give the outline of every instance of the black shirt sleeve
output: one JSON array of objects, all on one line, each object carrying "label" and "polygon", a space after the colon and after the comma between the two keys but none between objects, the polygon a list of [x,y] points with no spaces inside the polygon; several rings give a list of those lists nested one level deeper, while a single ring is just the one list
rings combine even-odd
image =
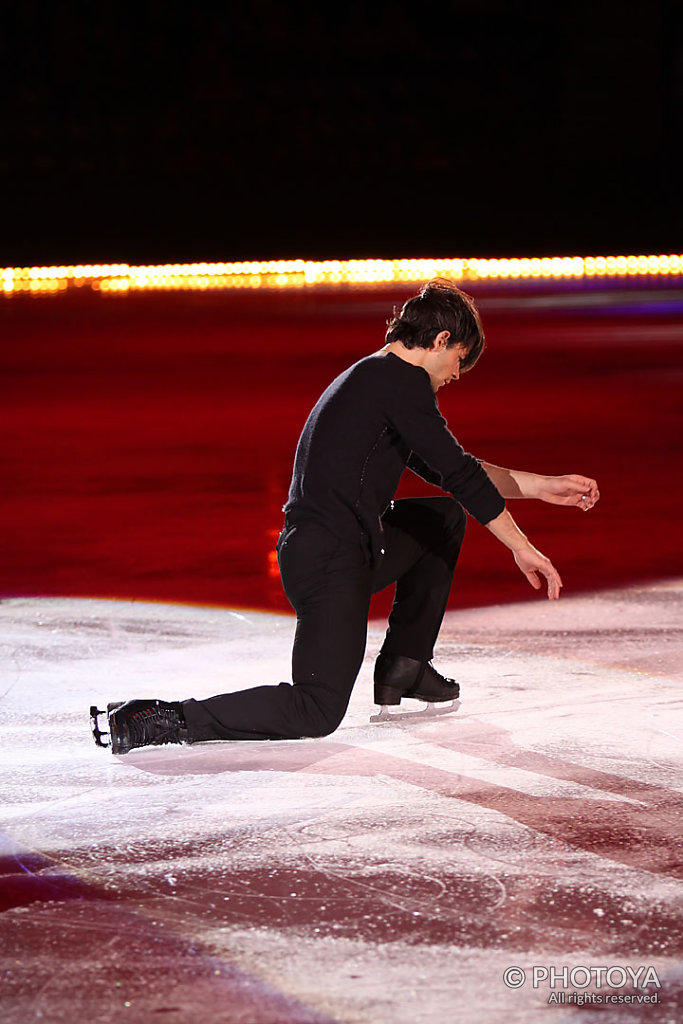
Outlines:
[{"label": "black shirt sleeve", "polygon": [[406,464],[409,469],[428,483],[441,487],[442,480],[440,475],[435,472],[412,450]]},{"label": "black shirt sleeve", "polygon": [[394,427],[412,451],[408,466],[430,482],[436,483],[452,495],[481,523],[485,525],[500,514],[505,508],[505,501],[477,459],[465,451],[448,428],[446,421],[439,411],[427,372],[421,368],[407,364],[413,372],[406,376],[404,388],[397,391],[391,414]]}]

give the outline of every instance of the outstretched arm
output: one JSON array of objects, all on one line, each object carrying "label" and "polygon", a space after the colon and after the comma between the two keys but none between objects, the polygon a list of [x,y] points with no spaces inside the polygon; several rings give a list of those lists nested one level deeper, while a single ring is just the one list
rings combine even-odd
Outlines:
[{"label": "outstretched arm", "polygon": [[540,589],[542,585],[539,575],[546,578],[548,598],[552,600],[559,598],[562,585],[562,581],[558,572],[547,557],[535,548],[521,531],[508,511],[504,510],[500,515],[486,524],[491,533],[502,543],[511,550],[516,563],[534,589]]},{"label": "outstretched arm", "polygon": [[598,486],[595,480],[578,474],[572,474],[560,476],[548,476],[503,468],[482,461],[482,466],[505,499],[518,498],[532,498],[559,505],[574,506],[586,511],[596,504],[600,496]]}]

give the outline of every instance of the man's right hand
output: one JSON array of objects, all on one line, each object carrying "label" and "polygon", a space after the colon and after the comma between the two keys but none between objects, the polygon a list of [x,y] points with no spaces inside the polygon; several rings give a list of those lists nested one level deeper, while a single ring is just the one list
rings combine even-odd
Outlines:
[{"label": "man's right hand", "polygon": [[559,598],[562,584],[559,574],[548,558],[533,546],[519,528],[508,510],[504,509],[500,515],[488,523],[487,527],[497,539],[511,550],[518,566],[534,589],[541,589],[540,575],[546,578],[548,597],[551,601]]},{"label": "man's right hand", "polygon": [[546,578],[547,584],[547,593],[550,600],[558,599],[563,585],[559,573],[547,557],[540,552],[531,544],[527,541],[525,546],[512,551],[516,563],[533,588],[539,590],[542,585],[539,574]]}]

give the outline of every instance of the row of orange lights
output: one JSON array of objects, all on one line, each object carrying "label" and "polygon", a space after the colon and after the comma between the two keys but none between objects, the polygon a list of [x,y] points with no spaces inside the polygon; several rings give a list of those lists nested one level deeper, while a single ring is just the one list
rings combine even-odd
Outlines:
[{"label": "row of orange lights", "polygon": [[122,293],[134,290],[198,290],[244,288],[297,288],[320,285],[350,284],[355,285],[399,284],[425,280],[440,276],[459,281],[473,281],[511,279],[548,279],[666,275],[680,275],[683,271],[683,255],[665,255],[466,259],[334,260],[319,261],[287,260],[133,266],[126,264],[97,264],[20,268],[6,268],[0,271],[3,293],[8,296],[18,292],[41,293],[59,293],[75,287],[86,287],[105,293]]}]

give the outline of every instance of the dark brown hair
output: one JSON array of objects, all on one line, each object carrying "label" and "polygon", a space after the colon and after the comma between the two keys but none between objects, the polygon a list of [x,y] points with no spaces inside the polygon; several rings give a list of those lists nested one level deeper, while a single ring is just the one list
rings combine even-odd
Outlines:
[{"label": "dark brown hair", "polygon": [[459,343],[467,347],[467,354],[461,364],[461,371],[465,372],[472,368],[484,350],[485,338],[480,318],[472,299],[448,280],[436,278],[424,285],[419,294],[408,300],[397,315],[395,308],[393,318],[389,321],[386,336],[387,343],[401,341],[406,348],[430,348],[436,335],[442,331],[450,331],[449,348]]}]

